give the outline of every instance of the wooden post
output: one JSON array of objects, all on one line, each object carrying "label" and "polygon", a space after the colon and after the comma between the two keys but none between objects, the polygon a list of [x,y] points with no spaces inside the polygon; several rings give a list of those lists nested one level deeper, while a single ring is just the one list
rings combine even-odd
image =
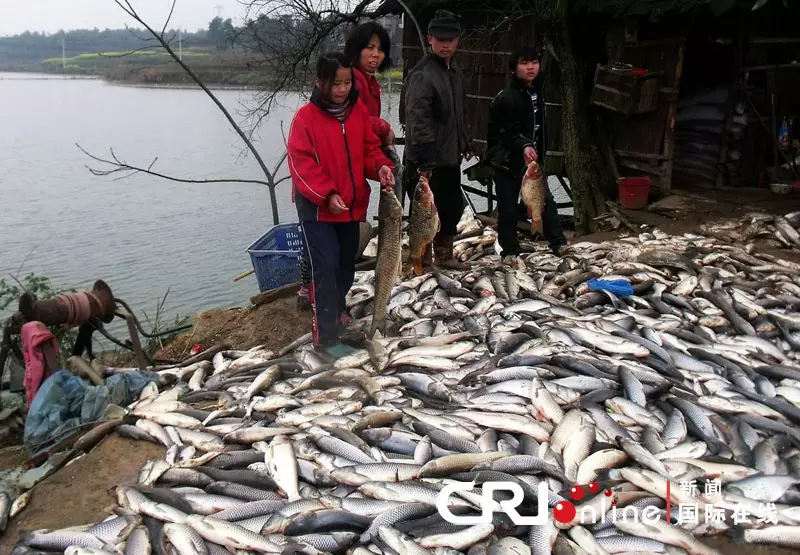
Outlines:
[{"label": "wooden post", "polygon": [[[739,15],[738,20],[738,31],[735,46],[735,52],[734,69],[732,79],[732,84],[729,90],[724,109],[724,118],[722,135],[720,138],[720,151],[718,161],[718,168],[723,167],[726,163],[730,144],[729,133],[732,125],[733,115],[736,104],[742,70],[744,54],[744,47],[746,40],[745,18]],[[718,169],[715,182],[715,187],[720,188],[726,185],[726,173]]]},{"label": "wooden post", "polygon": [[665,126],[664,144],[662,153],[666,161],[664,164],[664,168],[661,178],[661,186],[660,191],[663,196],[667,196],[671,194],[672,184],[673,161],[675,146],[675,134],[674,130],[677,98],[680,90],[680,82],[682,74],[685,49],[685,44],[683,41],[679,43],[675,71],[675,75],[672,95],[675,95],[669,99],[670,103]]},{"label": "wooden post", "polygon": [[769,139],[772,146],[773,160],[773,164],[777,172],[779,172],[779,151],[776,134],[778,128],[776,110],[775,100],[776,82],[774,69],[768,69],[766,74],[767,78],[767,91],[770,107],[770,119],[771,123],[770,128]]},{"label": "wooden post", "polygon": [[133,345],[138,367],[141,371],[147,369],[148,363],[144,355],[133,316],[129,314],[125,314],[125,319],[127,323],[131,340]]}]

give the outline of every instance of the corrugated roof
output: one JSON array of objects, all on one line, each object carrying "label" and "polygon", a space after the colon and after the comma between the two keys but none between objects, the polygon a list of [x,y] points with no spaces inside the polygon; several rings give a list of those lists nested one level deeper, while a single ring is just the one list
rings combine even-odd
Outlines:
[{"label": "corrugated roof", "polygon": [[626,16],[643,16],[648,15],[656,17],[670,13],[683,13],[700,8],[707,7],[716,15],[720,15],[734,7],[736,0],[574,0],[573,10],[580,11],[611,14],[617,17]]},{"label": "corrugated roof", "polygon": [[[683,13],[705,7],[709,9],[716,15],[720,15],[728,11],[735,6],[737,0],[571,0],[571,9],[576,12],[593,13],[605,13],[616,17],[631,16],[647,16],[658,17],[671,13]],[[479,6],[497,8],[507,3],[503,0],[483,0],[479,1],[469,0],[456,1],[452,0],[403,0],[413,12],[421,9],[428,10],[439,7],[453,9]],[[385,0],[380,8],[397,13],[403,12],[401,6],[394,0]]]}]

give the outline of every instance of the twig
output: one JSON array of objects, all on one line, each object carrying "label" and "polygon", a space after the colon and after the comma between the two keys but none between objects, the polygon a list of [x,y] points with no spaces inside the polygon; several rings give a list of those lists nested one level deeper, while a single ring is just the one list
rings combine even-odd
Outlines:
[{"label": "twig", "polygon": [[143,173],[164,179],[177,182],[186,183],[199,183],[203,184],[214,183],[246,183],[270,186],[268,182],[262,180],[242,179],[192,179],[180,178],[156,172],[151,169],[157,160],[157,158],[146,168],[131,165],[120,160],[112,149],[110,149],[112,160],[103,159],[88,152],[76,142],[76,146],[89,157],[99,162],[115,166],[115,169],[105,170],[99,170],[86,166],[93,175],[98,176],[108,176],[120,172],[128,171],[132,173],[121,176],[115,179],[122,179],[130,177],[138,173]]},{"label": "twig", "polygon": [[161,35],[163,38],[163,36],[166,31],[166,29],[174,13],[175,8],[177,0],[173,0],[169,15],[168,16],[166,20],[162,29]]},{"label": "twig", "polygon": [[[199,77],[181,58],[171,47],[169,43],[164,37],[167,24],[172,16],[177,0],[173,0],[170,14],[160,34],[144,21],[134,8],[129,0],[113,0],[125,13],[142,25],[151,36],[160,43],[164,49],[172,58],[206,94],[223,114],[229,123],[246,145],[255,158],[259,166],[267,179],[266,183],[269,187],[273,221],[274,225],[279,223],[279,215],[278,211],[274,177],[266,166],[261,156],[250,140],[225,107]],[[177,178],[172,181],[182,181]],[[202,182],[214,182],[208,180]]]}]

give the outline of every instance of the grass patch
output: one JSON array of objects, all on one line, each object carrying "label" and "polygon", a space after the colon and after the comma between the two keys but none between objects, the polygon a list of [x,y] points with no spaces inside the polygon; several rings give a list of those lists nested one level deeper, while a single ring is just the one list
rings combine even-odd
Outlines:
[{"label": "grass patch", "polygon": [[[171,58],[167,52],[153,49],[130,52],[120,52],[82,53],[65,59],[67,65],[72,66],[85,67],[89,66],[106,65],[117,62],[125,61],[137,63],[147,63],[155,61],[163,61]],[[203,51],[195,51],[184,49],[182,55],[184,59],[189,58],[200,59],[212,57],[211,53]],[[45,65],[62,65],[62,57],[46,58],[42,63]]]},{"label": "grass patch", "polygon": [[402,81],[403,77],[403,73],[402,69],[393,69],[386,72],[378,74],[378,78],[385,80]]}]

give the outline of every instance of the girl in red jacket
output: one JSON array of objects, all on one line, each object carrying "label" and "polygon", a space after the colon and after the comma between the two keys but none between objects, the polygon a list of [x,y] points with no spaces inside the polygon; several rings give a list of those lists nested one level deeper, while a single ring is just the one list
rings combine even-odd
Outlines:
[{"label": "girl in red jacket", "polygon": [[344,54],[336,52],[323,55],[317,62],[315,86],[310,101],[298,110],[291,125],[288,140],[288,164],[293,183],[293,193],[311,265],[310,295],[313,311],[313,335],[315,344],[337,358],[349,353],[350,349],[340,342],[340,319],[346,310],[345,297],[353,283],[359,240],[360,223],[366,220],[370,191],[367,179],[379,181],[383,187],[391,189],[394,182],[394,166],[381,150],[381,142],[375,134],[367,108],[358,99],[358,93],[353,86],[353,66]]}]

